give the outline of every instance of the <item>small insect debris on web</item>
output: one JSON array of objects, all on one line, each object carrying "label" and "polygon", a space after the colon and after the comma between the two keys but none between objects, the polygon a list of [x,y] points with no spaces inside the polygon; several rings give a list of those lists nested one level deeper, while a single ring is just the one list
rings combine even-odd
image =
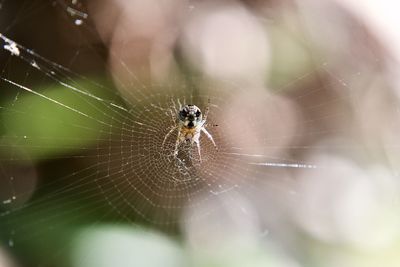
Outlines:
[{"label": "small insect debris on web", "polygon": [[4,43],[3,48],[11,53],[11,55],[18,56],[20,55],[20,51],[16,43],[11,40],[7,38],[3,35],[0,32],[0,38],[4,40],[5,44]]}]

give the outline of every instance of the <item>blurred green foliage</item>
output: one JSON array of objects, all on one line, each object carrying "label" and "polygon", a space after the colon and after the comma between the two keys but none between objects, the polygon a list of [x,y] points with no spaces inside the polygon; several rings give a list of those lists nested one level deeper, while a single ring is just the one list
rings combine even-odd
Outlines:
[{"label": "blurred green foliage", "polygon": [[[5,128],[5,136],[14,141],[16,145],[26,152],[34,159],[47,158],[72,152],[86,150],[101,139],[105,129],[114,122],[110,116],[109,106],[106,99],[111,99],[111,94],[91,83],[83,81],[79,81],[75,83],[80,90],[94,94],[95,96],[106,100],[105,102],[100,101],[75,91],[60,84],[51,85],[42,90],[35,88],[31,88],[54,101],[43,98],[37,95],[26,92],[19,94],[17,98],[11,99],[2,115]],[[56,101],[62,104],[55,103]]]}]

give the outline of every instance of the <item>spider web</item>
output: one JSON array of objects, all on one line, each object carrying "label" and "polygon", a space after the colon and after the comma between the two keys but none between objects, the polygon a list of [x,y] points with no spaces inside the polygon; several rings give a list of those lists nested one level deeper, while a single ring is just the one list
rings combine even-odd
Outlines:
[{"label": "spider web", "polygon": [[[3,62],[0,77],[4,96],[1,106],[3,119],[1,147],[2,174],[1,178],[0,221],[2,237],[13,247],[19,244],[30,244],[34,239],[47,238],[58,229],[70,229],[71,225],[109,221],[151,225],[164,229],[175,231],[182,219],[183,209],[193,209],[225,194],[234,194],[244,188],[257,190],[258,183],[273,180],[294,169],[309,171],[324,167],[302,160],[303,153],[320,149],[315,146],[286,142],[286,135],[272,137],[255,135],[260,148],[246,147],[248,135],[247,126],[257,126],[257,110],[246,110],[246,124],[239,130],[233,122],[238,107],[230,105],[235,95],[246,94],[248,89],[230,81],[213,83],[191,74],[184,77],[178,75],[166,83],[145,83],[140,81],[132,71],[128,69],[130,83],[119,82],[120,90],[107,80],[99,81],[73,70],[81,52],[92,49],[80,32],[80,46],[71,52],[74,57],[59,63],[44,52],[36,52],[33,47],[25,47],[22,41],[12,38],[10,32],[14,25],[22,22],[40,9],[56,8],[65,16],[64,21],[75,27],[83,27],[92,31],[91,25],[85,25],[88,16],[83,9],[63,1],[50,3],[27,1],[13,23],[7,23],[0,36]],[[200,137],[202,162],[199,158],[196,147],[183,143],[179,148],[178,160],[173,155],[177,132],[173,131],[163,146],[165,136],[175,124],[177,112],[182,104],[194,104],[204,111],[210,101],[210,110],[205,127],[214,138],[218,150],[204,134]],[[310,127],[318,121],[347,114],[338,112],[322,113],[330,101],[340,101],[339,97],[330,98],[327,102],[309,104],[307,99],[325,93],[326,88],[318,87],[304,93],[289,95],[293,100],[306,106],[306,111],[322,111],[316,116],[295,121],[306,129],[296,137],[303,141],[342,131],[338,129],[317,129]],[[341,80],[330,74],[324,65],[320,64],[312,71],[297,77],[289,84],[281,87],[275,94],[285,94],[288,87],[309,83],[319,71],[330,77],[336,85],[347,88]],[[287,151],[282,154],[256,152],[278,148]],[[119,60],[120,67],[126,68],[125,61]],[[73,31],[81,31],[81,28],[69,28]],[[245,140],[242,144],[236,143],[238,139]],[[3,9],[8,1],[2,1]],[[102,61],[104,69],[108,63]],[[293,123],[282,121],[282,125]]]},{"label": "spider web", "polygon": [[[108,204],[123,217],[129,219],[128,214],[135,214],[154,224],[177,224],[179,212],[184,206],[197,205],[197,197],[207,191],[211,197],[238,189],[241,183],[247,183],[260,172],[264,173],[264,169],[260,170],[254,166],[297,168],[316,168],[316,166],[283,158],[272,159],[267,155],[241,153],[242,148],[224,138],[224,133],[235,131],[225,119],[217,114],[235,113],[234,109],[220,108],[230,102],[227,92],[214,87],[202,96],[196,89],[197,80],[192,78],[188,86],[180,81],[171,85],[155,85],[139,87],[136,92],[140,95],[133,101],[125,99],[121,105],[102,98],[73,85],[63,82],[61,76],[67,76],[70,81],[75,81],[70,75],[75,75],[65,68],[42,57],[1,34],[5,49],[14,56],[23,60],[78,98],[73,101],[82,101],[86,106],[84,111],[74,105],[67,104],[61,99],[55,99],[45,94],[3,77],[2,81],[17,89],[33,94],[45,103],[56,109],[63,109],[72,114],[78,123],[51,119],[52,127],[66,123],[68,128],[84,128],[84,131],[98,131],[91,146],[83,148],[72,145],[73,157],[91,162],[93,165],[62,178],[68,180],[67,186],[51,194],[50,198],[57,198],[65,192],[72,191],[78,192],[84,187],[90,185],[92,191],[100,191]],[[212,135],[217,145],[218,149],[203,134],[200,139],[201,145],[202,161],[200,161],[196,147],[188,143],[179,145],[179,153],[176,159],[173,154],[178,130],[173,131],[169,137],[165,139],[172,126],[176,125],[177,114],[182,103],[194,103],[204,110],[208,101],[212,101],[206,127]],[[11,140],[16,147],[29,145],[30,135],[7,136],[7,143]],[[15,118],[15,113],[19,113],[23,116],[29,116],[29,111],[13,109],[17,104],[20,91],[10,107],[3,108]],[[53,143],[53,137],[39,136],[46,143]],[[34,147],[39,150],[37,157],[41,158],[40,151],[42,147]],[[75,149],[79,150],[83,154],[75,154]],[[84,192],[89,195],[93,192]]]}]

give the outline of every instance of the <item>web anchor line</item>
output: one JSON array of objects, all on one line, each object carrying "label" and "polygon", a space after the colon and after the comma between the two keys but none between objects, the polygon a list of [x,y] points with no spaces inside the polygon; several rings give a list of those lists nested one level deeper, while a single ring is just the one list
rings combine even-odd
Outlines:
[{"label": "web anchor line", "polygon": [[305,164],[291,163],[293,164],[287,163],[279,163],[269,162],[266,162],[262,163],[250,163],[248,164],[260,166],[277,167],[297,168],[310,169],[316,169],[319,167],[316,165],[309,164]]},{"label": "web anchor line", "polygon": [[[0,33],[0,37],[4,42],[3,49],[9,51],[11,55],[19,57],[27,62],[33,67],[39,70],[41,70],[43,67],[35,61],[29,60],[22,55],[21,50],[26,52],[39,59],[44,61],[45,63],[58,68],[64,71],[70,72],[75,75],[77,75],[68,69],[37,54],[31,50],[24,47],[13,40]],[[73,86],[66,83],[55,77],[55,71],[44,72],[45,74],[58,83],[64,87],[91,98],[104,103],[110,106],[112,106],[129,113],[130,111],[124,107],[115,103],[114,103],[90,93],[79,89]],[[1,78],[5,80],[5,78]]]}]

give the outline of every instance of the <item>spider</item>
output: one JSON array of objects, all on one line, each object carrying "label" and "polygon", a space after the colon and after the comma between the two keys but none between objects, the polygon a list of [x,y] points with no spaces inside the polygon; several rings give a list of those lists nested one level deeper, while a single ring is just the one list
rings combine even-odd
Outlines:
[{"label": "spider", "polygon": [[177,119],[173,118],[175,124],[166,135],[163,141],[162,146],[164,146],[164,144],[167,139],[174,130],[178,129],[178,133],[173,156],[177,158],[179,145],[185,142],[190,142],[191,145],[196,144],[199,156],[199,161],[201,162],[200,140],[199,139],[202,131],[210,140],[217,150],[217,147],[213,138],[211,134],[206,130],[205,125],[206,121],[209,111],[209,105],[207,106],[203,117],[201,110],[195,105],[191,104],[187,104],[181,107],[177,115]]}]

